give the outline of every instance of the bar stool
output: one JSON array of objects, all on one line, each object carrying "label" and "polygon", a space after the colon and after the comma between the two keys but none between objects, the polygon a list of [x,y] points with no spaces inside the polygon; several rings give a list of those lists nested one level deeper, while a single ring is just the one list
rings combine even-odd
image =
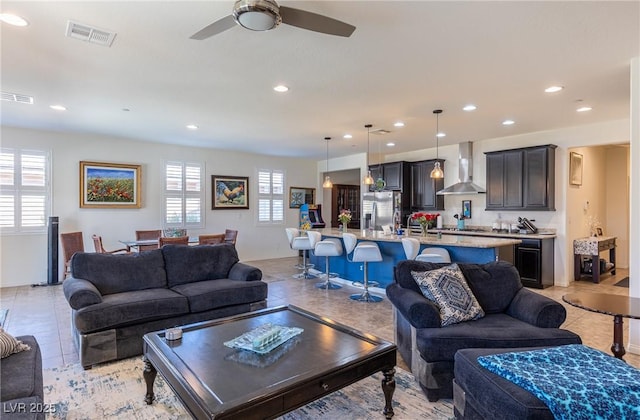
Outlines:
[{"label": "bar stool", "polygon": [[291,249],[295,250],[302,251],[303,261],[301,265],[295,266],[303,271],[301,273],[293,276],[295,278],[310,279],[318,277],[308,271],[315,265],[307,263],[307,256],[309,250],[313,249],[309,236],[306,231],[303,236],[298,236],[299,230],[296,228],[285,228]]},{"label": "bar stool", "polygon": [[353,251],[351,262],[363,262],[364,270],[364,275],[363,282],[364,292],[361,294],[354,294],[349,297],[353,300],[364,302],[378,302],[382,301],[382,297],[377,296],[370,294],[368,289],[369,285],[368,276],[368,263],[382,261],[382,256],[379,248],[377,244],[373,242],[365,242],[357,243],[357,239],[354,234],[346,233],[342,235],[347,255]]},{"label": "bar stool", "polygon": [[415,260],[419,261],[430,262],[437,262],[450,263],[451,259],[449,253],[446,249],[438,247],[432,247],[430,248],[425,248],[420,254],[416,256]]},{"label": "bar stool", "polygon": [[409,237],[404,237],[406,238],[401,238],[401,242],[405,253],[406,259],[410,260],[414,260],[419,253],[420,243],[418,239]]},{"label": "bar stool", "polygon": [[317,256],[324,256],[326,261],[325,266],[325,281],[316,284],[315,287],[328,290],[333,289],[340,289],[342,286],[331,282],[329,278],[338,276],[334,273],[330,273],[330,261],[329,257],[334,256],[339,256],[343,254],[343,246],[339,239],[335,238],[326,238],[326,239],[316,242],[314,248],[314,254]]}]

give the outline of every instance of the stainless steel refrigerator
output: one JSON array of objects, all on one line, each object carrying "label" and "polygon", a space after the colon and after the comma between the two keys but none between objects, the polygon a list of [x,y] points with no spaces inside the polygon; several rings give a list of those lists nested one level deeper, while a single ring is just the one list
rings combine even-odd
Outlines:
[{"label": "stainless steel refrigerator", "polygon": [[364,223],[363,227],[366,229],[381,230],[383,225],[389,225],[393,231],[396,224],[401,224],[401,193],[393,191],[383,191],[381,192],[368,192],[363,195],[363,215]]}]

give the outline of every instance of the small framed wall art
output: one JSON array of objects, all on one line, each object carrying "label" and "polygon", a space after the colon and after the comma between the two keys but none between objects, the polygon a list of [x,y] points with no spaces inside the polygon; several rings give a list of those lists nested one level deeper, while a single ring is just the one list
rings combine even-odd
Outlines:
[{"label": "small framed wall art", "polygon": [[582,186],[583,164],[583,155],[575,152],[570,152],[570,157],[569,174],[570,178],[569,180],[571,185]]},{"label": "small framed wall art", "polygon": [[248,187],[249,177],[244,177],[217,175],[212,175],[212,210],[225,209],[249,209],[249,191]]},{"label": "small framed wall art", "polygon": [[462,200],[462,216],[467,219],[471,218],[472,213],[471,210],[471,200]]},{"label": "small framed wall art", "polygon": [[290,208],[300,208],[304,204],[315,204],[315,188],[294,187],[290,187]]},{"label": "small framed wall art", "polygon": [[97,162],[80,161],[80,208],[141,208],[141,165]]}]

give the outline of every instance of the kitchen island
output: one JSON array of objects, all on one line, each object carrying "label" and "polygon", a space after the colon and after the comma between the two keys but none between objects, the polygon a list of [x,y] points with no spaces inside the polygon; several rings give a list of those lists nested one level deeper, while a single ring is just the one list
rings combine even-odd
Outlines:
[{"label": "kitchen island", "polygon": [[[513,251],[514,245],[519,244],[522,240],[514,238],[497,238],[476,236],[452,235],[445,235],[430,234],[426,236],[410,235],[420,241],[420,251],[427,247],[439,247],[444,248],[449,252],[452,262],[469,263],[484,263],[499,260],[513,260]],[[382,231],[355,230],[348,231],[355,234],[359,241],[371,241],[377,243],[384,261],[369,263],[369,280],[378,282],[382,289],[393,282],[393,269],[398,262],[406,259],[401,239],[407,235],[384,235]],[[338,274],[340,278],[352,281],[363,281],[363,263],[355,263],[348,261],[346,251],[342,256],[330,257],[330,271]],[[319,230],[324,238],[328,237],[341,238],[343,233],[338,229],[325,229]],[[325,257],[315,257],[311,252],[311,263],[315,264],[315,268],[321,271],[325,270]]]}]

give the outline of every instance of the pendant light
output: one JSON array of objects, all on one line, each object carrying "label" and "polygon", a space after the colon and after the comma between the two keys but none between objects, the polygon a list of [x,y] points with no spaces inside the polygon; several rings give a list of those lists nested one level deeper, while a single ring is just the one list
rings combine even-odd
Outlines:
[{"label": "pendant light", "polygon": [[363,127],[367,128],[367,153],[366,157],[367,163],[367,175],[363,180],[363,184],[368,185],[372,185],[374,184],[374,180],[369,169],[369,158],[370,136],[370,129],[372,126],[372,124],[367,124]]},{"label": "pendant light", "polygon": [[329,142],[331,139],[331,137],[325,137],[324,139],[326,142],[326,172],[324,181],[322,186],[326,189],[331,189],[333,186],[332,182],[328,173],[329,171]]},{"label": "pendant light", "polygon": [[[440,132],[439,131],[439,115],[443,112],[441,109],[437,109],[432,112],[436,115],[436,122],[437,120],[436,129],[436,159],[438,159],[439,143]],[[434,179],[439,179],[444,178],[444,173],[440,166],[440,162],[436,161],[433,169],[430,174],[430,177]]]}]

